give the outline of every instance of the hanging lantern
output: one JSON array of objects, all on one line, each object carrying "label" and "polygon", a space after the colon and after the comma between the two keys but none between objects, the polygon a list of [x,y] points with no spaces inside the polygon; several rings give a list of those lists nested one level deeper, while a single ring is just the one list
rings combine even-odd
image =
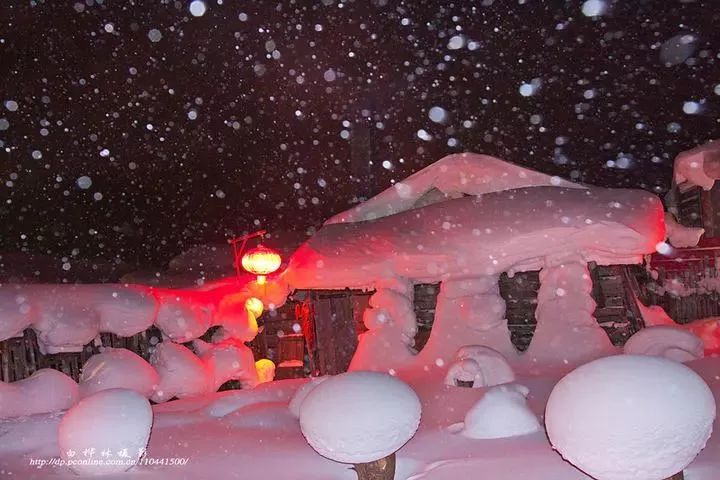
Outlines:
[{"label": "hanging lantern", "polygon": [[258,246],[246,252],[243,256],[241,262],[243,268],[250,273],[257,275],[257,282],[264,285],[267,275],[276,271],[280,267],[282,260],[280,254],[274,250],[259,244]]}]

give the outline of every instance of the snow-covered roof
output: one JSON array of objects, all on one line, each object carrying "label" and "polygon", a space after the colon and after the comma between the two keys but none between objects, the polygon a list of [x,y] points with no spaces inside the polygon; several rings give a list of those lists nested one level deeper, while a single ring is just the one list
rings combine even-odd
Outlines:
[{"label": "snow-covered roof", "polygon": [[[655,251],[656,244],[666,239],[662,204],[656,196],[640,190],[592,188],[583,187],[485,156],[467,154],[448,157],[401,182],[406,187],[393,187],[354,209],[331,219],[318,233],[295,252],[283,277],[293,288],[371,288],[377,279],[403,277],[419,282],[493,275],[504,272],[541,269],[547,259],[574,253],[601,264],[641,263],[642,255]],[[417,203],[434,188],[456,198],[444,198],[421,206]]]},{"label": "snow-covered roof", "polygon": [[370,220],[395,214],[411,209],[467,195],[476,195],[524,187],[541,186],[555,186],[571,188],[585,188],[580,185],[526,168],[488,155],[469,153],[460,153],[446,156],[366,201],[346,211],[332,217],[324,224],[346,223]]}]

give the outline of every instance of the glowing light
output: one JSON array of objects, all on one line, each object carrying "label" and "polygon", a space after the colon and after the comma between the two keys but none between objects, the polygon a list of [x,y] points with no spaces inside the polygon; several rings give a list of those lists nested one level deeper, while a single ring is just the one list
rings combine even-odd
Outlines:
[{"label": "glowing light", "polygon": [[282,260],[278,252],[262,245],[259,245],[243,255],[241,263],[244,269],[249,272],[258,276],[257,280],[259,284],[265,283],[265,276],[276,271],[280,267]]},{"label": "glowing light", "polygon": [[263,302],[259,299],[255,297],[250,297],[245,301],[245,305],[246,309],[250,312],[257,318],[261,316],[264,310],[264,306]]},{"label": "glowing light", "polygon": [[656,251],[662,255],[668,255],[672,252],[672,248],[668,243],[664,242],[660,242],[656,244]]}]

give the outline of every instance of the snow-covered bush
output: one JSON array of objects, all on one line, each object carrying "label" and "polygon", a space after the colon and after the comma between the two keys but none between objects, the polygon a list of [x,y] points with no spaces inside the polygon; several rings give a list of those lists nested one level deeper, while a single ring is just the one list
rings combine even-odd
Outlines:
[{"label": "snow-covered bush", "polygon": [[212,391],[213,378],[202,361],[190,350],[182,345],[171,342],[163,342],[158,344],[150,358],[150,363],[156,370],[159,376],[159,384],[151,399],[158,403],[168,401],[175,397],[182,398]]},{"label": "snow-covered bush", "polygon": [[68,409],[76,403],[79,397],[78,386],[73,379],[61,372],[49,368],[39,370],[29,377],[16,382],[8,383],[0,382],[0,418],[8,418],[43,413],[55,412]]},{"label": "snow-covered bush", "polygon": [[[351,372],[331,377],[315,387],[300,405],[300,424],[303,434],[310,445],[321,455],[338,462],[355,464],[360,478],[393,478],[395,462],[394,453],[414,435],[419,425],[421,414],[421,404],[415,392],[404,382],[387,374],[367,372]],[[382,476],[365,476],[371,472],[382,472]]]},{"label": "snow-covered bush", "polygon": [[686,362],[703,358],[704,354],[704,343],[698,336],[687,330],[671,326],[655,326],[642,329],[630,337],[624,347],[624,353],[629,354],[659,356],[680,362]]},{"label": "snow-covered bush", "polygon": [[597,480],[663,480],[683,470],[704,447],[711,433],[717,407],[712,392],[703,379],[692,370],[680,363],[659,357],[631,355],[618,355],[595,360],[576,369],[560,380],[551,393],[546,407],[545,420],[548,436],[554,448],[568,461]]},{"label": "snow-covered bush", "polygon": [[[99,475],[123,472],[131,468],[144,453],[149,439],[153,417],[152,409],[148,400],[138,393],[128,389],[111,389],[101,391],[83,399],[67,412],[61,420],[58,432],[58,442],[62,457],[74,472],[84,475]],[[108,451],[112,453],[111,462],[102,453]],[[124,461],[115,462],[119,459]]]},{"label": "snow-covered bush", "polygon": [[522,385],[513,384],[494,387],[488,390],[482,398],[466,414],[464,423],[452,425],[450,431],[458,432],[465,437],[477,439],[487,439],[504,438],[529,434],[542,430],[536,415],[527,407],[526,398],[530,390]]},{"label": "snow-covered bush", "polygon": [[451,386],[459,386],[461,382],[472,382],[472,388],[478,388],[492,386],[511,382],[516,379],[512,368],[502,354],[488,347],[476,345],[469,345],[460,348],[456,354],[456,359],[450,366],[445,378],[445,384]]},{"label": "snow-covered bush", "polygon": [[113,388],[123,388],[135,391],[148,398],[153,394],[159,383],[159,376],[156,370],[140,356],[129,350],[120,348],[107,348],[101,353],[94,355],[84,364],[79,382],[80,394],[83,398],[96,392]]}]

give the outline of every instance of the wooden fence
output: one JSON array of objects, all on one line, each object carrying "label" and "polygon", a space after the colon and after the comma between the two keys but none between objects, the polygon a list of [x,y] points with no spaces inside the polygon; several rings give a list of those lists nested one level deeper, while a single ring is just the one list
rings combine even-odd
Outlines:
[{"label": "wooden fence", "polygon": [[102,333],[100,337],[101,342],[92,342],[86,345],[81,352],[71,352],[52,354],[42,354],[39,349],[35,332],[31,329],[26,329],[21,337],[13,338],[0,342],[0,380],[7,382],[17,381],[28,377],[38,370],[45,368],[52,368],[63,372],[75,380],[79,380],[82,366],[91,356],[99,352],[101,347],[125,348],[134,352],[148,361],[151,350],[151,346],[161,340],[161,333],[157,328],[153,327],[132,337],[121,337],[108,333]]}]

